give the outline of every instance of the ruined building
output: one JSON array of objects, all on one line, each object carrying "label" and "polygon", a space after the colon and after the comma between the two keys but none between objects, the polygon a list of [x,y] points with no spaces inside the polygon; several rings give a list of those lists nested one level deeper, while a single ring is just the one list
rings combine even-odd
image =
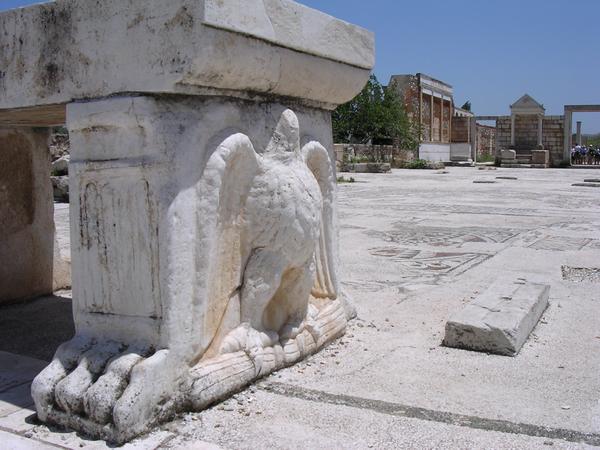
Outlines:
[{"label": "ruined building", "polygon": [[473,121],[474,114],[469,111],[456,107],[454,103],[452,86],[425,74],[415,74],[393,75],[390,80],[389,86],[397,91],[403,98],[407,112],[411,120],[419,124],[421,132],[421,141],[419,147],[419,158],[434,161],[452,162],[469,161],[475,159],[474,150],[474,140],[480,147],[477,151],[479,155],[495,153],[495,129],[484,125],[480,125]]}]

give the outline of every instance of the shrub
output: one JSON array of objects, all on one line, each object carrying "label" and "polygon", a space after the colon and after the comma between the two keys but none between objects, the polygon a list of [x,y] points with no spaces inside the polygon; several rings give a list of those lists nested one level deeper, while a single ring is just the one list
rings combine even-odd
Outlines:
[{"label": "shrub", "polygon": [[416,159],[407,163],[404,168],[411,169],[426,169],[430,168],[429,164],[427,160],[420,159]]}]

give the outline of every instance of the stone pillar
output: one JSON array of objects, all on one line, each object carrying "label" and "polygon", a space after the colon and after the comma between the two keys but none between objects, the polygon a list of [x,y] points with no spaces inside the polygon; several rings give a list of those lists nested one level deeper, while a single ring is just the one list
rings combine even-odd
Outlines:
[{"label": "stone pillar", "polygon": [[[368,80],[374,64],[374,39],[371,33],[295,2],[174,0],[153,2],[126,0],[107,2],[68,0],[0,13],[7,36],[0,49],[3,73],[0,94],[0,119],[54,124],[55,117],[65,118],[72,145],[70,176],[73,307],[76,335],[58,349],[52,363],[33,380],[32,395],[39,419],[120,444],[180,412],[203,409],[268,374],[303,359],[344,333],[348,318],[354,316],[338,281],[335,159],[331,131],[331,111],[356,96]],[[40,209],[5,219],[15,232],[34,224]],[[23,197],[43,191],[24,183]],[[51,265],[53,239],[49,239],[46,261]],[[54,42],[68,28],[70,38]],[[37,180],[34,168],[25,178]],[[84,59],[81,51],[94,48]]]},{"label": "stone pillar", "polygon": [[452,144],[452,126],[454,111],[453,105],[451,99],[448,103],[449,114],[448,131],[448,142]]},{"label": "stone pillar", "polygon": [[564,144],[563,155],[563,159],[570,162],[571,158],[572,136],[572,111],[568,110],[565,107],[563,121]]},{"label": "stone pillar", "polygon": [[423,141],[423,132],[424,128],[423,119],[423,93],[421,89],[419,89],[419,131],[420,135],[419,137],[419,141]]},{"label": "stone pillar", "polygon": [[52,185],[50,179],[50,163],[48,149],[48,134],[47,130],[22,127],[0,128],[0,261],[0,303],[34,297],[53,292],[53,266],[54,230]]},{"label": "stone pillar", "polygon": [[[70,104],[67,110],[67,124],[71,138],[70,194],[72,211],[80,211],[72,219],[73,310],[78,335],[59,350],[52,364],[36,378],[32,390],[40,419],[86,430],[90,434],[120,443],[144,431],[157,419],[189,407],[199,410],[257,378],[304,358],[344,332],[347,316],[336,273],[335,163],[329,111],[296,105],[292,111],[282,102],[263,103],[223,97],[193,97],[157,98],[137,96]],[[284,205],[297,204],[292,214]]]},{"label": "stone pillar", "polygon": [[513,115],[511,115],[511,141],[510,139],[511,144],[511,148],[514,148],[515,146],[516,138],[515,133],[515,129],[516,117],[513,113]]},{"label": "stone pillar", "polygon": [[543,146],[543,116],[539,114],[538,118],[537,139],[537,145],[539,146]]},{"label": "stone pillar", "polygon": [[581,121],[577,121],[576,124],[576,141],[577,145],[582,145],[582,123]]},{"label": "stone pillar", "polygon": [[471,117],[469,121],[469,129],[471,148],[471,157],[474,162],[478,161],[477,160],[477,149],[478,145],[477,132],[477,123],[475,117]]},{"label": "stone pillar", "polygon": [[433,134],[434,128],[434,98],[433,94],[431,95],[430,96],[430,141],[433,142],[435,141]]},{"label": "stone pillar", "polygon": [[444,118],[444,102],[443,95],[440,99],[440,117],[439,136],[439,140],[442,144],[443,140],[443,136]]}]

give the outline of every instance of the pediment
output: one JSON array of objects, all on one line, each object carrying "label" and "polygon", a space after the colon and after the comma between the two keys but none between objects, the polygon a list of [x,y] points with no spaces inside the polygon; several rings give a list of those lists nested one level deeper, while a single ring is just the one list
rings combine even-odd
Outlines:
[{"label": "pediment", "polygon": [[545,112],[545,107],[528,94],[525,94],[510,106],[512,112],[522,112],[541,113]]}]

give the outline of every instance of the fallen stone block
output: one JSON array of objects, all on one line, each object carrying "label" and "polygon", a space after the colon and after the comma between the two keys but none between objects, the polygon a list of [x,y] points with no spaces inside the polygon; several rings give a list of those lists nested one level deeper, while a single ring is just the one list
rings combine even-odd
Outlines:
[{"label": "fallen stone block", "polygon": [[542,165],[546,168],[548,166],[550,161],[549,156],[549,151],[547,150],[533,150],[531,153],[531,163],[534,164],[538,165]]},{"label": "fallen stone block", "polygon": [[504,160],[515,160],[516,158],[516,151],[514,150],[501,150],[501,159]]},{"label": "fallen stone block", "polygon": [[387,173],[391,171],[391,165],[388,163],[356,163],[352,165],[350,172],[361,173]]},{"label": "fallen stone block", "polygon": [[449,319],[446,325],[444,342],[445,346],[510,356],[514,356],[518,353],[548,305],[550,285],[531,283],[521,279],[508,285],[505,281],[499,281],[494,284],[474,301]]}]

